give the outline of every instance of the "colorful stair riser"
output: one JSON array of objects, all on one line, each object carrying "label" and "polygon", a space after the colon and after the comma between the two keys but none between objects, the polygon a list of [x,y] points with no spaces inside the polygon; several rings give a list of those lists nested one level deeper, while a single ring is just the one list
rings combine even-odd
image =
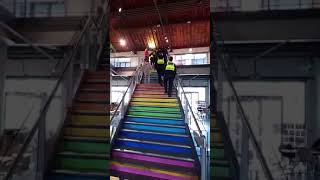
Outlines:
[{"label": "colorful stair riser", "polygon": [[58,149],[55,158],[55,165],[49,174],[48,179],[71,180],[80,180],[85,179],[96,180],[105,179],[109,177],[108,171],[109,167],[110,143],[109,145],[110,133],[109,96],[109,74],[105,71],[87,72],[81,84],[71,111],[71,116],[64,128],[63,133],[63,138]]},{"label": "colorful stair riser", "polygon": [[[189,136],[187,136],[187,131],[183,120],[178,102],[176,98],[169,98],[164,93],[163,87],[157,84],[150,85],[142,84],[137,87],[129,107],[127,116],[122,126],[122,131],[119,132],[113,149],[120,149],[124,147],[128,150],[140,150],[141,152],[162,154],[163,155],[170,154],[179,157],[192,157],[193,153],[191,148],[187,148],[175,147],[158,144],[154,144],[151,142],[157,142],[170,143],[180,145],[190,145],[191,141]],[[168,170],[164,170],[163,166],[171,167],[171,170],[176,168],[179,169],[194,169],[194,161],[186,161],[149,155],[117,151],[113,150],[112,153],[111,170],[119,173],[135,175],[152,178],[175,179],[198,179],[194,174],[177,172]],[[126,138],[128,139],[141,140],[139,141],[127,141]],[[146,164],[150,166],[141,166],[141,164]],[[125,161],[130,161],[130,163],[125,163]]]},{"label": "colorful stair riser", "polygon": [[[220,179],[218,178],[226,179],[230,178],[231,180],[231,174],[229,162],[225,153],[225,151],[223,143],[223,137],[218,127],[216,118],[215,114],[211,114],[211,122],[210,141],[211,150],[210,155],[211,159],[210,172],[211,179]],[[216,160],[219,160],[220,163],[218,164],[215,163]]]}]

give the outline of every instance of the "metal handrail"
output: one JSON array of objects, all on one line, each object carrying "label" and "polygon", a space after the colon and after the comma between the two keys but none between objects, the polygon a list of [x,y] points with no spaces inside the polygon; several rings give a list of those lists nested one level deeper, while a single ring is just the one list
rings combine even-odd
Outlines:
[{"label": "metal handrail", "polygon": [[[206,136],[203,131],[207,132],[206,128],[204,126],[204,130],[201,130],[197,120],[198,120],[195,115],[184,90],[181,80],[178,74],[177,83],[178,83],[176,87],[177,93],[179,92],[178,89],[178,87],[180,87],[187,106],[186,109],[187,112],[191,112],[192,118],[190,119],[193,119],[192,122],[195,122],[199,134],[195,135],[194,133],[196,133],[196,130],[192,130],[189,126],[190,131],[193,131],[193,135],[192,138],[200,149],[201,158],[199,159],[200,161],[201,176],[201,180],[206,180],[208,177],[208,171],[209,173],[208,166],[208,154],[207,156],[208,150],[208,144]],[[199,141],[196,136],[198,136],[200,139],[200,143]],[[197,154],[196,152],[197,156],[199,156],[198,152]],[[184,111],[184,115],[186,115],[185,113]],[[185,109],[182,110],[185,111]],[[190,110],[190,111],[188,110],[189,108]]]},{"label": "metal handrail", "polygon": [[[227,80],[231,88],[233,95],[235,96],[237,105],[240,110],[241,119],[242,123],[248,131],[250,139],[252,140],[253,146],[256,151],[257,154],[263,169],[265,175],[268,180],[272,180],[274,179],[266,161],[261,149],[256,138],[249,122],[246,115],[243,107],[240,101],[239,97],[235,88],[232,81],[232,77],[227,65],[225,61],[224,56],[221,56],[218,58],[223,57],[223,58],[219,59],[218,63],[221,63],[222,67],[222,70],[227,77]],[[218,40],[217,32],[215,28],[216,27],[212,27],[213,30],[210,32],[214,33],[211,35],[213,36],[211,45],[216,44],[218,43],[216,43],[219,39],[222,43],[221,47],[218,45],[214,46],[216,49],[218,55],[216,56],[219,56],[219,54],[223,53],[224,49],[224,41],[220,35]]]},{"label": "metal handrail", "polygon": [[12,176],[16,167],[24,152],[26,151],[27,147],[31,141],[39,127],[41,121],[45,119],[42,118],[46,116],[46,112],[52,101],[59,86],[63,79],[65,74],[72,63],[71,63],[80,45],[80,43],[85,33],[90,26],[93,20],[89,17],[82,31],[73,51],[72,52],[66,65],[58,79],[54,87],[44,105],[41,109],[40,114],[35,124],[32,128],[29,134],[23,144],[13,163],[10,168],[4,179],[9,180]]},{"label": "metal handrail", "polygon": [[128,80],[125,76],[121,75],[116,71],[114,69],[110,68],[111,72],[125,80],[128,81]]},{"label": "metal handrail", "polygon": [[272,180],[274,179],[270,170],[268,166],[265,158],[260,147],[258,142],[256,138],[249,122],[246,115],[245,116],[245,112],[238,95],[236,90],[233,84],[231,75],[230,74],[229,70],[226,65],[224,61],[225,60],[221,60],[222,67],[224,72],[227,77],[227,80],[231,88],[233,94],[236,100],[236,103],[240,111],[241,118],[243,122],[244,125],[248,131],[254,147],[257,152],[257,154],[261,163],[264,172],[267,177],[268,180]]},{"label": "metal handrail", "polygon": [[34,49],[40,53],[45,56],[49,59],[53,61],[55,61],[55,58],[43,50],[38,46],[33,43],[27,39],[22,35],[13,29],[3,22],[0,22],[0,26],[7,30],[11,33],[19,38]]},{"label": "metal handrail", "polygon": [[[181,94],[183,94],[186,101],[187,106],[190,108],[192,116],[193,116],[193,118],[195,121],[197,128],[201,135],[202,137],[203,135],[202,131],[197,121],[196,120],[197,118],[195,116],[193,110],[192,112],[192,108],[189,102],[185,92],[183,88],[182,83],[180,78],[178,78],[178,79],[177,81],[181,88],[183,93]],[[179,77],[179,75],[177,76]]]},{"label": "metal handrail", "polygon": [[[121,106],[121,105],[124,101],[126,96],[129,91],[130,88],[132,84],[136,79],[136,76],[139,75],[141,69],[138,67],[135,72],[131,78],[129,82],[129,84],[126,90],[121,99],[121,100],[117,106],[115,110],[116,113],[117,112],[118,111]],[[117,114],[115,113],[112,116],[110,122],[111,120],[111,125],[112,123],[112,122],[114,119],[116,115]],[[111,140],[113,137],[113,128],[111,131]],[[140,78],[139,81],[141,80]],[[117,126],[116,129],[117,131]]]}]

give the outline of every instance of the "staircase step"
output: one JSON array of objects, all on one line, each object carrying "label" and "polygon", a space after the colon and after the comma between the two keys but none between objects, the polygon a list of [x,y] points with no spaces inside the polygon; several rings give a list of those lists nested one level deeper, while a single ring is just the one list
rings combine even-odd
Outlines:
[{"label": "staircase step", "polygon": [[216,179],[226,179],[231,178],[231,174],[230,169],[229,167],[224,167],[214,166],[216,167],[211,167],[210,170],[211,174],[210,175]]},{"label": "staircase step", "polygon": [[90,112],[105,113],[109,111],[109,105],[103,104],[87,103],[75,103],[72,108],[73,111],[78,112]]},{"label": "staircase step", "polygon": [[85,153],[102,154],[109,155],[110,149],[110,144],[106,143],[108,142],[103,143],[87,142],[81,142],[66,140],[64,140],[60,147],[60,148],[62,151],[80,153]]},{"label": "staircase step", "polygon": [[149,127],[153,126],[158,127],[173,128],[176,128],[185,129],[185,126],[181,125],[177,125],[163,124],[153,123],[147,122],[149,123],[145,122],[134,122],[126,121],[123,123],[127,124],[138,125],[151,126]]},{"label": "staircase step", "polygon": [[110,130],[109,128],[103,129],[85,128],[79,128],[71,127],[67,127],[66,129],[65,127],[64,134],[65,136],[69,136],[84,137],[93,137],[102,138],[106,138],[110,137]]},{"label": "staircase step", "polygon": [[56,154],[61,157],[75,158],[88,159],[108,159],[110,158],[110,154],[108,153],[83,153],[71,152],[63,151]]},{"label": "staircase step", "polygon": [[152,156],[148,155],[141,154],[129,152],[123,152],[114,150],[113,152],[112,150],[112,157],[115,157],[116,161],[119,158],[133,159],[134,160],[143,161],[147,162],[158,163],[164,165],[173,165],[186,168],[194,168],[195,165],[193,161],[186,161],[173,159],[161,157]]},{"label": "staircase step", "polygon": [[[178,119],[179,120],[173,119],[166,119],[150,118],[133,117],[127,117],[126,120],[128,122],[144,123],[161,124],[173,125],[184,126],[185,124],[186,123],[182,120]],[[130,112],[129,113],[131,116]]]},{"label": "staircase step", "polygon": [[110,82],[110,80],[108,79],[85,79],[85,83],[92,84],[109,84]]},{"label": "staircase step", "polygon": [[184,145],[190,145],[191,142],[189,138],[187,137],[172,136],[170,135],[158,134],[150,133],[138,132],[122,131],[124,130],[120,131],[119,136],[121,138],[127,138],[139,140],[147,140],[157,142],[161,142],[174,143]]},{"label": "staircase step", "polygon": [[153,107],[172,107],[176,108],[179,107],[179,104],[175,103],[162,103],[146,102],[130,102],[130,105],[142,106]]},{"label": "staircase step", "polygon": [[[163,90],[156,90],[158,91],[152,90],[153,91],[147,90],[135,90],[136,95],[137,94],[141,94],[142,93],[148,95],[156,95],[154,94],[159,95],[165,94],[165,91]],[[177,94],[173,91],[172,94],[173,95]]]},{"label": "staircase step", "polygon": [[110,169],[113,171],[118,171],[132,174],[150,177],[158,179],[158,178],[161,179],[183,180],[190,179],[199,179],[195,176],[189,176],[184,174],[173,172],[166,171],[160,170],[154,168],[138,166],[129,164],[115,162],[111,162]]},{"label": "staircase step", "polygon": [[108,171],[106,171],[109,167],[109,160],[105,159],[91,159],[70,157],[58,156],[55,161],[55,169],[59,169],[76,171],[81,172],[97,172],[104,173]]},{"label": "staircase step", "polygon": [[131,101],[136,102],[153,102],[168,103],[178,103],[177,99],[170,99],[154,98],[143,98],[133,97],[131,100]]},{"label": "staircase step", "polygon": [[105,116],[87,115],[72,115],[71,118],[71,124],[80,125],[104,125],[108,126],[110,123],[110,116]]},{"label": "staircase step", "polygon": [[224,148],[212,148],[211,146],[210,153],[210,157],[213,159],[224,159],[225,157],[225,153]]},{"label": "staircase step", "polygon": [[109,98],[109,94],[105,93],[81,93],[77,96],[76,100],[82,102],[91,102],[104,103],[109,104],[110,100]]},{"label": "staircase step", "polygon": [[124,124],[123,127],[124,128],[128,129],[139,130],[151,132],[158,132],[167,133],[182,134],[186,134],[186,129],[184,128],[180,128],[166,127],[162,127],[146,125],[132,124]]},{"label": "staircase step", "polygon": [[83,142],[96,143],[107,143],[107,145],[110,141],[110,137],[105,138],[93,137],[80,137],[68,136],[64,136],[64,140],[69,141]]},{"label": "staircase step", "polygon": [[80,87],[81,90],[99,90],[110,91],[110,84],[100,84],[90,83],[92,84],[88,83],[83,83]]},{"label": "staircase step", "polygon": [[129,110],[135,111],[139,111],[144,112],[144,111],[149,112],[158,112],[173,113],[180,113],[181,115],[181,112],[179,108],[173,108],[157,107],[152,107],[136,106],[131,106],[130,105]]},{"label": "staircase step", "polygon": [[213,144],[218,143],[222,143],[223,141],[223,137],[221,133],[220,132],[210,131],[210,143]]},{"label": "staircase step", "polygon": [[135,93],[134,92],[133,97],[146,98],[155,98],[170,99],[176,99],[176,98],[175,96],[169,97],[168,96],[168,95],[164,93],[162,94],[147,94],[149,95],[142,93]]},{"label": "staircase step", "polygon": [[52,172],[52,173],[48,179],[49,180],[106,180],[109,176],[109,174],[107,173],[98,172],[96,173],[86,172],[82,172],[66,170],[61,170],[57,169],[53,171]]},{"label": "staircase step", "polygon": [[182,157],[188,157],[192,156],[192,150],[190,147],[184,146],[179,146],[177,145],[175,146],[171,144],[159,143],[152,142],[146,141],[141,141],[130,139],[121,139],[117,138],[115,145],[115,148],[124,149],[135,150],[139,150],[139,151],[156,153],[166,155],[172,155]]},{"label": "staircase step", "polygon": [[152,112],[145,112],[133,111],[129,109],[128,114],[129,115],[131,116],[146,117],[163,118],[173,118],[182,119],[182,115],[180,114],[172,113],[168,113]]},{"label": "staircase step", "polygon": [[116,148],[112,149],[112,152],[117,151],[115,152],[130,153],[142,155],[155,157],[169,159],[177,160],[182,161],[194,163],[195,161],[195,160],[189,157],[182,157],[171,155],[157,154],[159,153],[148,152],[137,150],[127,149],[123,149]]}]

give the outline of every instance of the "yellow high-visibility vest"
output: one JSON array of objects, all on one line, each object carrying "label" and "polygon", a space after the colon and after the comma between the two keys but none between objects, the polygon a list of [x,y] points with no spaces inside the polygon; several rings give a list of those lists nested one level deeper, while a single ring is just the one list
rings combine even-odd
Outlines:
[{"label": "yellow high-visibility vest", "polygon": [[170,62],[168,62],[168,63],[165,70],[172,71],[176,70],[175,69],[174,63]]},{"label": "yellow high-visibility vest", "polygon": [[160,59],[158,59],[157,62],[157,64],[161,64],[160,65],[165,63],[164,60],[164,58]]}]

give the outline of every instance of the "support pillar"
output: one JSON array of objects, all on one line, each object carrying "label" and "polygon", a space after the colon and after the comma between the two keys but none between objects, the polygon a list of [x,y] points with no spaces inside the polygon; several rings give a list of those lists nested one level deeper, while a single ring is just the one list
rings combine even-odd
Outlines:
[{"label": "support pillar", "polygon": [[5,117],[4,116],[5,112],[4,114],[5,108],[4,110],[5,104],[4,105],[5,94],[5,80],[6,74],[5,69],[7,58],[7,46],[0,38],[0,136],[3,134]]}]

